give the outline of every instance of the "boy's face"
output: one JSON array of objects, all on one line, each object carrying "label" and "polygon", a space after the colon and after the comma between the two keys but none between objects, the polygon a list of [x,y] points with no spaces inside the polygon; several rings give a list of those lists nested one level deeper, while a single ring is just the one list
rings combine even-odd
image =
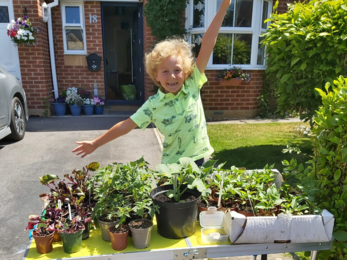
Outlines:
[{"label": "boy's face", "polygon": [[183,70],[183,61],[181,57],[179,56],[169,56],[164,62],[158,65],[157,70],[156,76],[156,80],[160,82],[161,86],[165,89],[165,93],[172,93],[175,95],[180,91],[182,87],[185,80],[185,76]]}]

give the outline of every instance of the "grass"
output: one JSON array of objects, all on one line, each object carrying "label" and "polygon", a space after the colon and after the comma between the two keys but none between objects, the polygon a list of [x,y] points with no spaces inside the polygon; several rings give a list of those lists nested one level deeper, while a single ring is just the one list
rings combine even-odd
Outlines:
[{"label": "grass", "polygon": [[262,168],[267,164],[271,165],[275,164],[274,168],[281,172],[283,168],[282,160],[289,160],[294,157],[298,160],[298,163],[303,163],[309,158],[305,155],[293,153],[282,153],[288,144],[292,147],[299,147],[303,153],[311,154],[312,150],[310,139],[296,130],[298,126],[304,125],[309,127],[309,124],[299,123],[272,123],[260,124],[256,124],[228,124],[208,125],[208,131],[210,142],[215,151],[212,156],[220,162],[227,162],[224,168],[229,168],[233,165],[237,167],[245,167],[248,169],[258,169]]}]

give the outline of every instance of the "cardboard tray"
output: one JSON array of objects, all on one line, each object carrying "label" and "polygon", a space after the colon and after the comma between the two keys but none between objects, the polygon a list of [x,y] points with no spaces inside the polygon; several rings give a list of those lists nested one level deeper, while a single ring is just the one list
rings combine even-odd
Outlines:
[{"label": "cardboard tray", "polygon": [[281,214],[276,217],[247,217],[234,211],[225,213],[225,215],[223,224],[228,233],[230,241],[235,244],[248,243],[297,243],[320,242],[328,242],[332,240],[332,235],[334,224],[334,216],[326,210],[323,210],[322,214],[318,215],[300,215],[294,216],[290,214]]}]

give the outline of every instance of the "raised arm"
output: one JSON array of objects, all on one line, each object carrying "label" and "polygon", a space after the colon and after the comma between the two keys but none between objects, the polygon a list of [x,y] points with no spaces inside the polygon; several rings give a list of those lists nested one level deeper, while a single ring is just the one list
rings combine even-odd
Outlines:
[{"label": "raised arm", "polygon": [[201,73],[204,73],[206,67],[210,56],[214,47],[215,46],[219,31],[223,21],[226,14],[226,12],[232,1],[233,0],[223,0],[223,1],[217,13],[214,18],[203,37],[201,44],[201,48],[198,56],[196,62],[196,64],[198,68]]},{"label": "raised arm", "polygon": [[126,134],[136,127],[137,127],[133,120],[129,118],[116,124],[105,133],[94,140],[92,141],[78,141],[76,142],[79,146],[76,147],[72,152],[76,153],[76,155],[81,155],[81,159],[82,158],[96,150],[99,147],[121,136]]}]

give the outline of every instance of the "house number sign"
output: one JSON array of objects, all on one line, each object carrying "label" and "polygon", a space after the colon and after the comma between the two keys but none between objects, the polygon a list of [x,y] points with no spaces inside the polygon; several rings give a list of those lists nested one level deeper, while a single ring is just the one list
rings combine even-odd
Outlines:
[{"label": "house number sign", "polygon": [[90,20],[90,24],[95,23],[97,23],[98,19],[97,20],[97,15],[91,15],[89,16]]}]

